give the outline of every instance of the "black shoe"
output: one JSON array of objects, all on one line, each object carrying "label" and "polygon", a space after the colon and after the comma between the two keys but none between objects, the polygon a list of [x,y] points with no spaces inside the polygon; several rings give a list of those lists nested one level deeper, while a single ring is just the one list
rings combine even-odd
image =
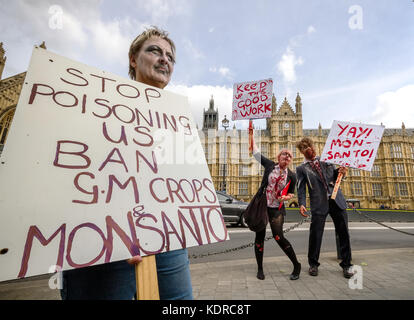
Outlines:
[{"label": "black shoe", "polygon": [[309,275],[313,276],[317,276],[318,274],[318,267],[316,266],[311,266],[309,269]]},{"label": "black shoe", "polygon": [[352,277],[354,274],[354,273],[350,271],[351,266],[347,267],[344,267],[343,269],[343,273],[344,277],[348,279]]},{"label": "black shoe", "polygon": [[264,280],[265,278],[265,274],[264,276],[263,270],[261,270],[259,269],[257,273],[257,278],[260,280]]},{"label": "black shoe", "polygon": [[299,277],[301,269],[301,264],[299,263],[296,265],[295,265],[294,269],[291,275],[290,276],[290,280],[295,280],[299,279]]}]

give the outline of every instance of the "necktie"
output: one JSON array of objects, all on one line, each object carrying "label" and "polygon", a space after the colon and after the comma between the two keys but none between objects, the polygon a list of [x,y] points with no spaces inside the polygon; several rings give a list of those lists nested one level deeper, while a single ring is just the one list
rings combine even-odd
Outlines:
[{"label": "necktie", "polygon": [[318,159],[313,160],[315,161],[310,162],[312,167],[319,175],[323,183],[326,190],[328,191],[328,187],[324,178],[322,172],[319,161]]}]

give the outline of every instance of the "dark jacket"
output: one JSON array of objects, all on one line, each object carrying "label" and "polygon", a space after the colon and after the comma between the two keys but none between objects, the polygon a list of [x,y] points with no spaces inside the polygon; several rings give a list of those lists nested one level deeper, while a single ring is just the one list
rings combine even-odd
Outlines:
[{"label": "dark jacket", "polygon": [[[254,154],[254,156],[257,161],[261,163],[261,164],[265,169],[261,184],[259,188],[258,192],[265,192],[266,189],[268,185],[268,179],[270,174],[274,169],[277,164],[273,161],[268,159],[262,155],[260,154],[262,153],[258,152]],[[294,194],[295,190],[296,179],[296,175],[288,168],[288,174],[286,184],[290,182],[289,188],[288,189],[288,193],[290,193]]]},{"label": "dark jacket", "polygon": [[[329,200],[333,190],[338,174],[338,169],[332,164],[320,161],[321,170],[328,187],[328,192],[327,192],[319,174],[314,170],[309,162],[304,163],[296,168],[296,173],[298,182],[297,187],[299,207],[300,205],[306,206],[306,187],[307,185],[310,199],[310,204],[312,215],[327,215],[329,210]],[[344,197],[340,188],[339,189],[335,201],[340,209],[346,209],[346,202]]]}]

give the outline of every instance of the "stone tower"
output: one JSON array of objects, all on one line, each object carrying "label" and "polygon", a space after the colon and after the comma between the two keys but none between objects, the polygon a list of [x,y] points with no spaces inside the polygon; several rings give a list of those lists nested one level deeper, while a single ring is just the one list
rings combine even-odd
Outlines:
[{"label": "stone tower", "polygon": [[296,98],[296,102],[295,107],[296,111],[296,115],[302,115],[302,107],[301,96],[300,98],[299,93],[298,91]]},{"label": "stone tower", "polygon": [[214,129],[218,129],[218,110],[214,108],[214,100],[212,95],[209,103],[209,107],[207,111],[204,108],[203,115],[203,125],[202,130]]}]

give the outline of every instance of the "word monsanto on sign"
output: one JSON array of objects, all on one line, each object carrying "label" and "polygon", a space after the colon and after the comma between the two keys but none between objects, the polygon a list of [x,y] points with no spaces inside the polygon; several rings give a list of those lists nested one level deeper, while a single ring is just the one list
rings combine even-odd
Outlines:
[{"label": "word monsanto on sign", "polygon": [[332,125],[330,132],[321,156],[321,160],[343,166],[351,167],[368,171],[371,171],[385,127],[384,126],[360,124],[340,121],[335,120]]},{"label": "word monsanto on sign", "polygon": [[266,80],[238,83],[234,84],[233,93],[232,120],[258,119],[271,117],[272,103],[273,79],[266,79]]},{"label": "word monsanto on sign", "polygon": [[228,235],[210,174],[186,97],[107,73],[35,47],[8,138],[0,162],[0,281],[48,273],[52,264],[64,270],[123,260],[135,255],[145,256],[167,251],[228,240]]}]

